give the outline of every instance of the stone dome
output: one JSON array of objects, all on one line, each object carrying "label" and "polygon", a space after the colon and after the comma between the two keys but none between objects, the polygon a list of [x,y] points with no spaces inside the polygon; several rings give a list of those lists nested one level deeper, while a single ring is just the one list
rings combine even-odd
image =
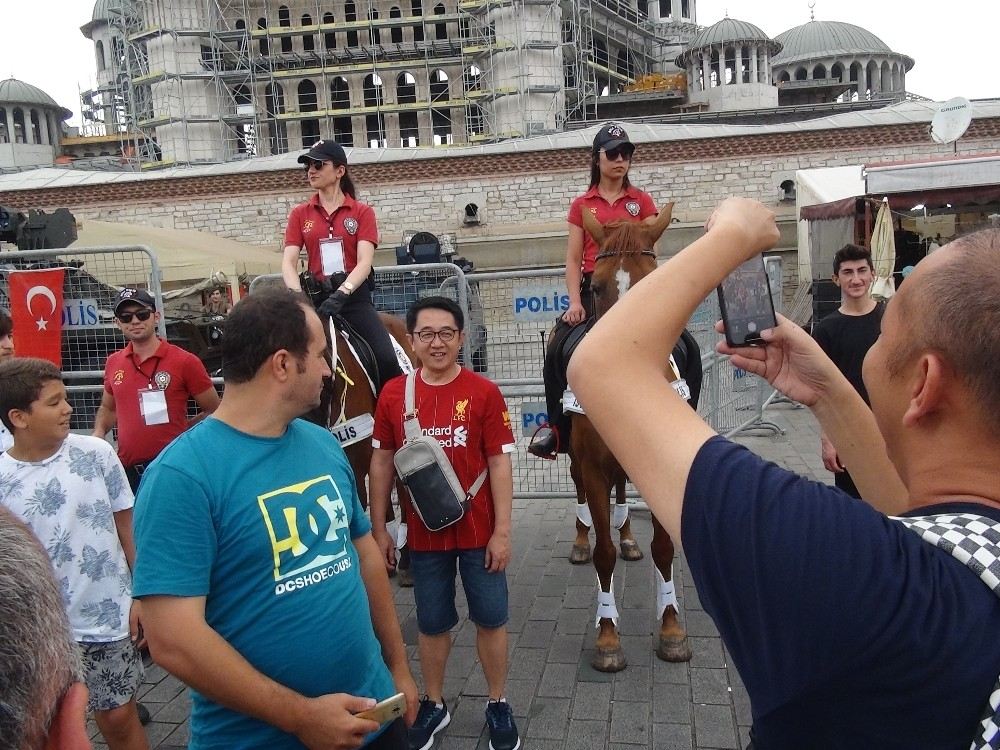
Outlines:
[{"label": "stone dome", "polygon": [[51,96],[37,87],[14,78],[10,78],[0,82],[0,105],[33,105],[58,111],[62,119],[66,119],[72,116],[71,112],[57,103]]},{"label": "stone dome", "polygon": [[912,58],[894,52],[877,36],[864,28],[844,22],[813,20],[777,35],[774,39],[782,45],[782,50],[771,60],[775,66],[784,66],[799,62],[832,57],[845,57],[857,55],[896,55],[903,58],[907,71],[915,64]]},{"label": "stone dome", "polygon": [[675,62],[681,69],[685,66],[692,52],[714,46],[738,43],[763,43],[767,45],[772,56],[782,48],[755,24],[727,17],[700,32],[684,49]]},{"label": "stone dome", "polygon": [[120,13],[123,5],[123,0],[96,0],[93,8],[91,20],[81,27],[81,31],[87,39],[91,39],[93,31],[98,27],[107,25],[114,17],[113,9]]}]

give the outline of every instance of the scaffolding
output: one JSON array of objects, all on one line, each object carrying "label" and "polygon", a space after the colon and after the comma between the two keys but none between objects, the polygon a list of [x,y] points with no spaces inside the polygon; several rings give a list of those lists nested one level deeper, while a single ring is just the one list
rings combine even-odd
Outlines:
[{"label": "scaffolding", "polygon": [[557,132],[595,119],[596,100],[657,69],[658,28],[633,6],[618,0],[261,0],[108,0],[108,26],[114,49],[112,74],[82,98],[91,118],[119,134],[122,152],[134,168],[221,162],[298,150],[326,135],[348,146],[391,147],[433,146],[485,142]]}]

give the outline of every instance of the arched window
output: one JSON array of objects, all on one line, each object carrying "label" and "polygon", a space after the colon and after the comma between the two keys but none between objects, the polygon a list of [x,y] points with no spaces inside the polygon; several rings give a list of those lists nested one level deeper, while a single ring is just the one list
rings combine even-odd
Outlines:
[{"label": "arched window", "polygon": [[301,121],[300,127],[301,137],[301,148],[309,148],[320,139],[320,128],[318,119],[307,119]]},{"label": "arched window", "polygon": [[778,78],[779,82],[786,82],[790,81],[790,75],[788,71],[783,71]]},{"label": "arched window", "polygon": [[240,50],[241,54],[246,54],[249,44],[249,37],[246,32],[246,21],[241,18],[235,21],[235,30],[242,32],[239,42]]},{"label": "arched window", "polygon": [[439,69],[432,72],[430,78],[429,89],[431,101],[446,101],[449,99],[448,78],[447,74],[442,70]]},{"label": "arched window", "polygon": [[870,61],[866,69],[868,83],[867,98],[871,99],[875,98],[879,90],[879,80],[880,74],[878,65],[875,61]]},{"label": "arched window", "polygon": [[95,52],[98,72],[103,72],[106,67],[105,52],[103,42],[98,40],[95,45]]},{"label": "arched window", "polygon": [[795,80],[800,81],[807,80],[808,76],[808,71],[803,67],[799,67],[795,72]]},{"label": "arched window", "polygon": [[[422,8],[422,0],[411,0],[411,15],[415,17],[422,17],[423,13]],[[424,31],[422,23],[421,25],[414,26],[413,31],[414,42],[420,42],[424,41]]]},{"label": "arched window", "polygon": [[[390,31],[391,43],[403,43],[403,30],[401,26],[393,26]],[[396,19],[401,18],[401,9],[397,6],[391,6],[389,13],[389,19]]]},{"label": "arched window", "polygon": [[861,88],[862,72],[862,65],[858,62],[854,62],[850,65],[849,72],[849,80],[851,84],[851,101],[858,101],[864,94]]},{"label": "arched window", "polygon": [[35,144],[42,144],[42,139],[41,126],[39,116],[39,112],[32,108],[29,112],[29,117],[31,136],[31,142]]},{"label": "arched window", "polygon": [[827,77],[825,65],[819,64],[813,68],[812,78],[815,80],[825,79]]},{"label": "arched window", "polygon": [[[303,50],[307,52],[315,51],[315,37],[310,32],[302,35]],[[307,27],[312,26],[312,17],[308,14],[303,14],[301,18],[301,27]]]},{"label": "arched window", "polygon": [[[324,34],[324,47],[328,50],[336,48],[336,35],[334,31],[326,31]],[[323,24],[334,24],[336,20],[332,12],[326,12],[323,16]]]},{"label": "arched window", "polygon": [[441,110],[431,110],[433,141],[433,145],[450,145],[453,141],[452,124],[446,112]]},{"label": "arched window", "polygon": [[396,82],[396,99],[398,104],[409,104],[416,103],[416,81],[413,75],[408,72],[403,72],[398,75]]},{"label": "arched window", "polygon": [[464,88],[466,92],[479,90],[481,85],[482,73],[481,69],[474,65],[471,65],[464,70]]},{"label": "arched window", "polygon": [[315,112],[318,108],[318,102],[316,86],[311,80],[305,79],[300,82],[297,89],[298,99],[298,108],[300,112]]},{"label": "arched window", "polygon": [[403,148],[419,146],[419,130],[417,112],[403,112],[399,114],[400,144]]},{"label": "arched window", "polygon": [[[439,22],[435,24],[435,35],[437,40],[446,40],[448,37],[447,28],[447,24],[443,22]],[[437,16],[445,15],[447,13],[444,5],[439,3],[434,8],[434,14]]]},{"label": "arched window", "polygon": [[[355,3],[351,0],[345,3],[345,21],[349,22],[353,22],[357,21],[357,13]],[[358,32],[355,30],[351,30],[347,32],[347,43],[349,47],[355,47],[359,46],[358,37]]]},{"label": "arched window", "polygon": [[22,108],[13,108],[13,125],[14,137],[13,142],[16,144],[22,144],[26,143],[24,114]]},{"label": "arched window", "polygon": [[891,76],[891,70],[887,61],[884,61],[881,66],[880,74],[881,82],[881,91],[886,93],[893,92],[893,84]]},{"label": "arched window", "polygon": [[0,143],[9,143],[9,131],[7,119],[7,113],[5,108],[0,107]]},{"label": "arched window", "polygon": [[335,77],[331,83],[330,92],[331,108],[335,110],[346,109],[350,109],[350,97],[348,81],[342,77]]},{"label": "arched window", "polygon": [[[245,85],[236,85],[232,92],[233,99],[239,113],[243,114],[241,108],[250,106],[252,108],[252,98],[249,88]],[[252,109],[250,113],[252,115]]]},{"label": "arched window", "polygon": [[830,78],[837,81],[843,81],[844,71],[842,66],[839,62],[834,64],[831,68],[830,73]]},{"label": "arched window", "polygon": [[628,53],[625,49],[620,49],[617,55],[616,62],[616,71],[620,74],[630,79],[634,78],[633,74],[632,65]]},{"label": "arched window", "polygon": [[[260,37],[258,42],[260,55],[265,56],[269,54],[269,47],[268,38],[265,36]],[[257,22],[257,30],[267,30],[267,23],[266,18],[259,18]]]},{"label": "arched window", "polygon": [[382,85],[382,81],[379,75],[374,73],[366,76],[363,82],[363,95],[365,107],[374,107],[381,106],[383,102]]},{"label": "arched window", "polygon": [[370,44],[375,45],[380,43],[380,30],[373,23],[379,18],[378,11],[374,9],[370,10],[368,18],[369,22],[369,30]]},{"label": "arched window", "polygon": [[269,135],[269,147],[272,154],[284,153],[288,151],[287,129],[285,121],[276,119],[276,115],[285,114],[285,106],[283,89],[280,84],[272,83],[265,87],[265,103],[266,113],[269,119],[268,125]]},{"label": "arched window", "polygon": [[284,5],[280,5],[278,11],[279,27],[291,27],[289,8]]}]

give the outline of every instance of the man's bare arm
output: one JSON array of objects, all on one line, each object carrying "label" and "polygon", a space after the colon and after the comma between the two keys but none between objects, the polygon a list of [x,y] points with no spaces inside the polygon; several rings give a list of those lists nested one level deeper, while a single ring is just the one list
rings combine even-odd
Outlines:
[{"label": "man's bare arm", "polygon": [[96,414],[92,435],[103,439],[111,429],[115,426],[117,419],[115,398],[111,393],[104,391],[102,395],[102,399]]}]

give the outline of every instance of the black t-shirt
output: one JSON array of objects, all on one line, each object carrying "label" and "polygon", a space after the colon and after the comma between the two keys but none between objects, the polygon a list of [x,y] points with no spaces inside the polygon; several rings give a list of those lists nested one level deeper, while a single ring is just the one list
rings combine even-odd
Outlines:
[{"label": "black t-shirt", "polygon": [[813,336],[824,351],[836,365],[868,404],[869,398],[862,379],[862,367],[865,355],[880,335],[880,325],[885,305],[879,302],[870,313],[860,316],[846,315],[837,310],[827,316],[814,327]]},{"label": "black t-shirt", "polygon": [[[715,622],[750,695],[757,750],[868,750],[967,750],[1000,669],[1000,599],[966,566],[904,526],[834,488],[797,476],[718,436],[701,448],[689,475],[682,518],[683,544],[700,600]],[[970,503],[926,507],[911,515],[969,511],[1000,521],[1000,511]]]}]

